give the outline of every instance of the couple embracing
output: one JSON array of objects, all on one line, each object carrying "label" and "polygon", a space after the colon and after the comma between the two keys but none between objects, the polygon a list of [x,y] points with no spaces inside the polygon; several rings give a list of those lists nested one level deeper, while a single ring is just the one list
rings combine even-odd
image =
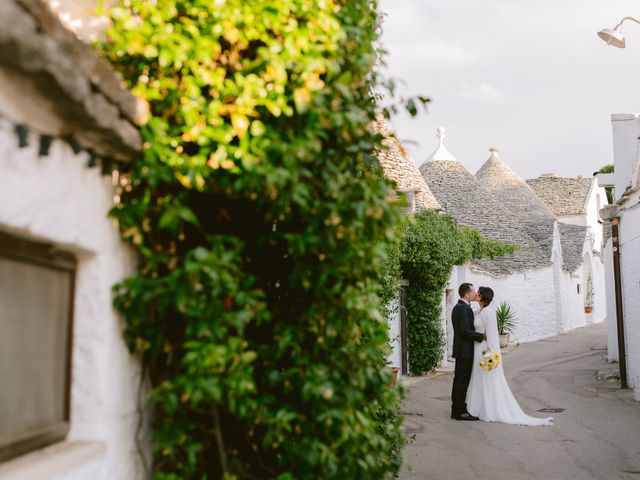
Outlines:
[{"label": "couple embracing", "polygon": [[[494,295],[493,290],[487,287],[479,287],[478,291],[469,283],[462,283],[459,288],[460,299],[453,309],[452,320],[454,333],[453,356],[456,360],[452,394],[452,405],[451,418],[458,420],[480,420],[513,424],[535,426],[553,425],[553,418],[536,418],[525,415],[513,395],[506,380],[500,356],[499,339],[495,312],[491,306]],[[470,302],[478,302],[480,308],[474,312]],[[487,367],[485,358],[492,358],[491,365]]]}]

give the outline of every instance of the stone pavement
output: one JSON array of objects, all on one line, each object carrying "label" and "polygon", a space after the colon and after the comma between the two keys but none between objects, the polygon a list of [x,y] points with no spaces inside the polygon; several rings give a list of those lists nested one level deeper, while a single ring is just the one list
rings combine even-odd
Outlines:
[{"label": "stone pavement", "polygon": [[[617,364],[606,363],[606,324],[595,324],[537,342],[523,344],[504,355],[505,372],[513,392],[525,412],[533,416],[554,416],[555,427],[526,427],[493,423],[456,421],[449,418],[452,374],[445,371],[426,377],[402,379],[408,390],[404,408],[406,431],[415,437],[404,450],[405,463],[399,479],[473,480],[492,479],[591,480],[640,479],[640,402],[633,400],[632,390],[621,391],[617,376]],[[553,413],[543,413],[540,409],[560,410]]]}]

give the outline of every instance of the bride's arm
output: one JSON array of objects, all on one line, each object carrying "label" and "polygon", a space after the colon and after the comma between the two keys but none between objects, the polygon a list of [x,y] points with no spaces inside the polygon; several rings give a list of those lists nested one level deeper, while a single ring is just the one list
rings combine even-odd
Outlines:
[{"label": "bride's arm", "polygon": [[485,326],[485,330],[487,339],[487,345],[489,350],[495,352],[500,352],[499,339],[495,310],[491,308],[486,308],[488,309],[483,310],[483,321]]}]

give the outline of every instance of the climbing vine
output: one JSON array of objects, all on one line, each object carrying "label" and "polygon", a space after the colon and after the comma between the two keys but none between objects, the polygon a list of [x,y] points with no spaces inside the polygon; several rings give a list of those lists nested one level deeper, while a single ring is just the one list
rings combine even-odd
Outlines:
[{"label": "climbing vine", "polygon": [[149,122],[143,127],[144,153],[121,177],[120,201],[112,212],[124,237],[140,254],[139,272],[115,287],[115,304],[125,319],[128,346],[147,366],[152,386],[153,474],[158,479],[276,478],[281,479],[380,478],[399,469],[400,433],[397,392],[388,388],[388,378],[381,361],[387,339],[386,324],[380,313],[380,278],[393,228],[401,214],[390,199],[390,187],[375,167],[381,137],[370,129],[376,106],[371,95],[379,79],[374,69],[379,18],[375,2],[366,0],[218,0],[129,0],[111,12],[113,27],[100,48],[136,94],[149,103]]},{"label": "climbing vine", "polygon": [[412,374],[420,374],[430,371],[438,365],[443,354],[444,338],[440,320],[442,296],[454,265],[461,265],[473,258],[493,257],[515,252],[517,246],[484,239],[477,229],[456,225],[452,217],[431,211],[423,211],[415,215],[414,220],[403,227],[400,260],[402,275],[410,281],[407,290],[408,332],[408,353]]}]

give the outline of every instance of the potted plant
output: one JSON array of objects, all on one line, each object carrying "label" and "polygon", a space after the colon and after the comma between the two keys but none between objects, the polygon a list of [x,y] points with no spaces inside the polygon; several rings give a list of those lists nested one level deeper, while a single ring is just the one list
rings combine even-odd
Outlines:
[{"label": "potted plant", "polygon": [[593,298],[594,294],[593,287],[593,282],[591,272],[587,279],[585,293],[585,305],[584,307],[585,313],[591,313],[593,308]]},{"label": "potted plant", "polygon": [[[392,363],[387,358],[386,367],[387,370],[390,374],[389,384],[392,389],[396,386],[399,374],[400,368],[392,366]],[[393,343],[395,342],[400,346],[400,339],[398,335],[394,338],[389,340],[387,343],[388,352],[393,352]]]},{"label": "potted plant", "polygon": [[508,345],[510,333],[512,333],[515,326],[514,322],[516,317],[514,312],[508,302],[504,301],[499,304],[499,305],[496,311],[496,316],[499,338],[500,347],[504,348]]},{"label": "potted plant", "polygon": [[387,367],[391,374],[390,383],[390,387],[393,388],[396,386],[398,375],[400,368],[396,367]]}]

